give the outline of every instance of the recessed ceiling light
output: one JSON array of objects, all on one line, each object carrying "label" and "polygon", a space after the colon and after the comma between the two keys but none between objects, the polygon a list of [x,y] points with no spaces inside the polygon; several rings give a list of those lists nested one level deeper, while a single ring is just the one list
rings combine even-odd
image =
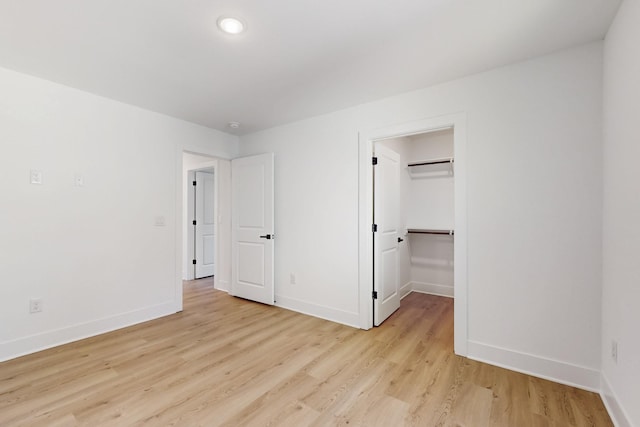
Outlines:
[{"label": "recessed ceiling light", "polygon": [[245,30],[245,24],[237,18],[227,17],[221,17],[217,19],[217,24],[220,30],[228,34],[233,34],[233,35],[241,33]]}]

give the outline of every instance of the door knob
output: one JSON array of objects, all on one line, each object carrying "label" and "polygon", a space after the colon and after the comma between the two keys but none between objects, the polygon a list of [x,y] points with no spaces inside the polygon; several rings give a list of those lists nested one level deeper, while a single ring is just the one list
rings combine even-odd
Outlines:
[{"label": "door knob", "polygon": [[259,236],[261,238],[267,239],[271,239],[272,237],[272,235],[271,234],[268,234]]},{"label": "door knob", "polygon": [[397,239],[398,244],[399,243],[400,243],[404,241],[405,240],[399,237]]}]

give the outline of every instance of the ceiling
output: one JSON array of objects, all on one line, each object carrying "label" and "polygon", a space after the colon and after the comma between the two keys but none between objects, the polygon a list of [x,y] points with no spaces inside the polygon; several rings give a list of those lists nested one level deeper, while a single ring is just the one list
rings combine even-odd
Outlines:
[{"label": "ceiling", "polygon": [[[43,78],[230,133],[244,134],[427,86],[587,42],[603,39],[621,1],[615,0],[156,0],[0,0],[0,66]],[[248,31],[238,36],[223,35],[215,25],[220,15],[238,16],[248,24]],[[227,126],[230,121],[242,122],[238,131]]]}]

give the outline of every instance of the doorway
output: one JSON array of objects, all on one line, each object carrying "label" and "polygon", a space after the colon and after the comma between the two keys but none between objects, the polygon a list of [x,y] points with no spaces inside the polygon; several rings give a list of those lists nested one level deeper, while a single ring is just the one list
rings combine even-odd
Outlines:
[{"label": "doorway", "polygon": [[[184,280],[194,280],[197,276],[207,277],[215,274],[215,289],[228,291],[231,273],[230,261],[231,255],[231,195],[230,160],[184,151],[181,155],[181,164],[182,184],[180,188],[181,212],[180,228],[182,233],[180,283]],[[196,204],[199,192],[201,201],[205,193],[211,197],[207,205],[197,215]],[[193,185],[194,181],[198,182],[197,175],[200,175],[200,184]],[[198,264],[198,257],[202,258],[202,263]],[[198,224],[205,225],[201,229]],[[210,246],[206,247],[206,240]],[[195,258],[196,264],[192,263]],[[198,275],[196,270],[200,270]]]},{"label": "doorway", "polygon": [[[218,165],[218,159],[208,156],[185,152],[182,156],[183,184],[182,210],[183,252],[182,275],[184,280],[193,280],[198,278],[198,273],[202,277],[211,276],[215,271],[215,259],[217,252],[215,234],[217,218],[216,211],[218,207],[217,196],[216,170]],[[197,264],[199,258],[200,265]]]},{"label": "doorway", "polygon": [[[424,228],[414,229],[419,231],[438,232],[435,237],[442,240],[441,244],[446,244],[443,239],[449,239],[454,261],[453,265],[454,327],[454,348],[456,354],[466,356],[467,352],[467,266],[466,193],[466,118],[463,113],[401,124],[360,133],[360,191],[359,245],[360,251],[359,264],[360,280],[359,284],[361,327],[367,329],[373,327],[376,301],[376,293],[382,286],[374,281],[380,278],[384,271],[374,271],[374,263],[376,251],[375,240],[379,238],[374,233],[376,223],[374,205],[375,188],[374,183],[374,151],[377,142],[394,138],[399,138],[451,129],[453,133],[453,158],[455,158],[455,173],[452,181],[455,186],[454,205],[452,219],[454,226],[442,225],[435,229]],[[387,297],[395,292],[399,295],[393,298],[398,302],[402,292],[406,292],[401,285],[396,284],[396,289],[386,292],[387,301],[394,301]],[[405,240],[409,231],[408,224],[404,224],[403,232],[395,238]],[[387,267],[386,271],[388,276],[394,269]],[[389,312],[394,307],[384,307],[385,312]],[[400,257],[396,255],[395,265]],[[400,245],[409,243],[403,240]],[[402,167],[408,168],[408,163]]]},{"label": "doorway", "polygon": [[[273,305],[273,263],[274,236],[273,205],[273,153],[238,158],[230,160],[189,151],[182,147],[178,153],[177,180],[180,184],[177,188],[177,227],[179,235],[176,251],[176,286],[175,291],[176,311],[183,311],[183,281],[194,280],[193,256],[195,252],[195,234],[193,230],[194,215],[189,212],[195,212],[193,182],[196,172],[214,172],[214,200],[215,244],[213,254],[215,279],[214,284],[215,289],[224,291],[236,296]],[[256,289],[261,288],[271,296],[268,300],[258,299],[255,295],[243,293],[243,289]],[[261,216],[262,210],[257,209],[256,201],[264,202],[264,212],[269,211],[269,218]],[[249,237],[244,236],[245,228],[250,229]],[[232,168],[234,179],[232,183]]]},{"label": "doorway", "polygon": [[374,247],[374,289],[375,294],[373,308],[374,325],[378,326],[401,306],[401,300],[411,292],[416,292],[454,298],[454,236],[455,232],[454,211],[454,177],[453,128],[374,141],[374,223],[376,229],[373,233]]}]

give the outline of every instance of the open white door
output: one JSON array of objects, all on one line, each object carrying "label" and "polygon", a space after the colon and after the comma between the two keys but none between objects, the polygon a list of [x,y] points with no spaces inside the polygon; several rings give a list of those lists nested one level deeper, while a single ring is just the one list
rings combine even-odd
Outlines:
[{"label": "open white door", "polygon": [[233,159],[232,163],[232,280],[230,293],[235,296],[267,304],[274,304],[274,216],[273,153]]},{"label": "open white door", "polygon": [[375,226],[374,239],[374,325],[378,326],[396,310],[400,307],[398,260],[398,245],[400,217],[400,199],[399,195],[400,187],[400,158],[399,154],[377,143],[374,148],[377,163],[374,167],[374,222]]},{"label": "open white door", "polygon": [[195,267],[195,277],[196,279],[215,275],[215,220],[216,216],[215,211],[215,181],[213,173],[201,171],[195,171],[195,226],[195,244],[194,259],[196,260]]}]

